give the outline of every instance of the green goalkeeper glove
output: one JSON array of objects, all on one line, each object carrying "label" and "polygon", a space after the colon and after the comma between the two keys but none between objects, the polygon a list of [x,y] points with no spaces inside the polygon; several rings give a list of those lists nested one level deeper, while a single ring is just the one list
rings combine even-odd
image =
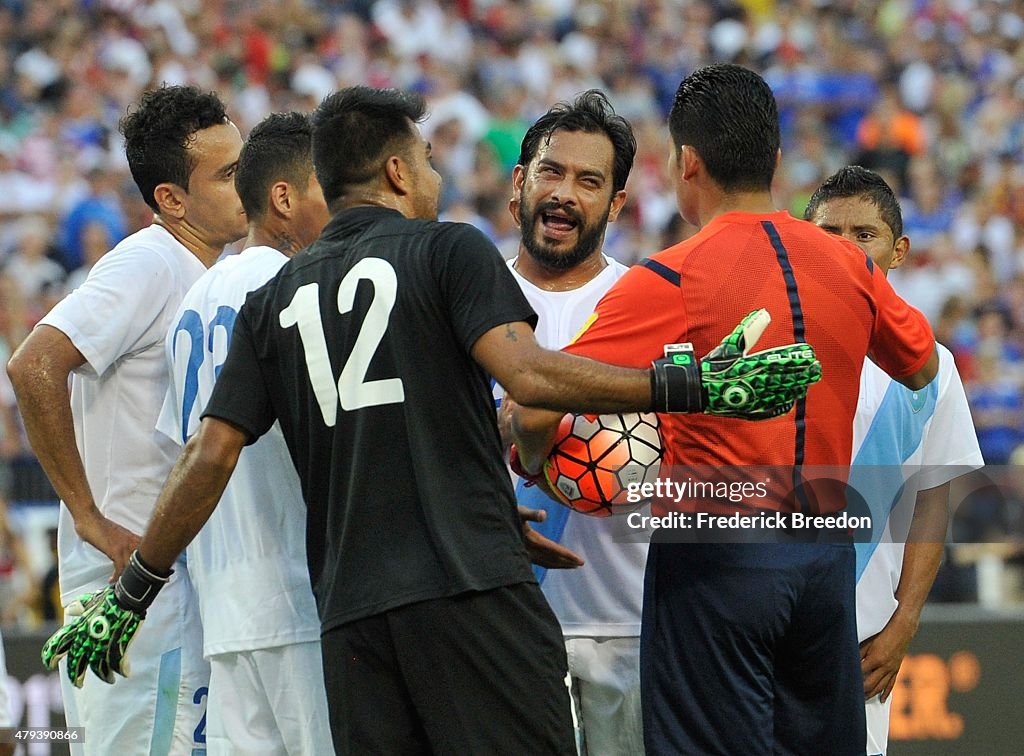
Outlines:
[{"label": "green goalkeeper glove", "polygon": [[161,587],[168,582],[171,574],[161,575],[143,564],[136,551],[132,555],[124,572],[115,584],[81,597],[67,608],[67,614],[76,618],[52,635],[42,649],[42,663],[50,670],[56,669],[61,658],[67,657],[67,676],[79,689],[83,684],[87,669],[91,669],[101,679],[110,684],[115,682],[114,673],[128,676],[127,651],[150,605]]},{"label": "green goalkeeper glove", "polygon": [[714,349],[697,362],[691,344],[667,345],[665,357],[653,362],[652,379],[653,410],[657,412],[697,412],[752,420],[767,419],[787,413],[797,400],[805,396],[809,386],[821,379],[821,366],[811,346],[806,343],[792,344],[748,354],[771,321],[767,310],[761,309],[752,312]]}]

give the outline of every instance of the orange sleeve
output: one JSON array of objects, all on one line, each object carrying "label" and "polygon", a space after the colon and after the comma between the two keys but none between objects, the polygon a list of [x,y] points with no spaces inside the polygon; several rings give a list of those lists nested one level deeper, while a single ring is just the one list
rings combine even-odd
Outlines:
[{"label": "orange sleeve", "polygon": [[679,286],[642,265],[636,265],[625,273],[597,304],[595,313],[577,336],[563,351],[624,367],[648,368],[652,361],[663,356],[665,344],[684,341],[687,328],[685,311]]},{"label": "orange sleeve", "polygon": [[897,379],[914,373],[922,368],[932,354],[935,340],[931,327],[924,315],[896,294],[882,272],[880,266],[874,265],[872,273],[873,296],[876,312],[869,348],[871,357],[876,364],[892,377]]}]

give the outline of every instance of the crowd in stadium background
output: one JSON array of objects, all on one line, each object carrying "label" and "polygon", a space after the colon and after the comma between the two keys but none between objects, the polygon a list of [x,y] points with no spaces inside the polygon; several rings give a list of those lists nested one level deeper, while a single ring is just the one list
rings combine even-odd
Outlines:
[{"label": "crowd in stadium background", "polygon": [[[937,337],[953,351],[966,386],[987,464],[1023,463],[1024,403],[1024,151],[1024,4],[1010,0],[592,0],[327,1],[300,0],[0,0],[0,366],[45,311],[83,279],[90,263],[152,218],[129,177],[116,123],[144,90],[166,83],[190,83],[219,93],[243,135],[269,112],[312,109],[329,91],[359,83],[416,90],[426,95],[432,113],[424,127],[442,178],[441,219],[468,221],[485,231],[510,258],[519,238],[508,211],[509,179],[526,127],[552,104],[592,87],[601,88],[636,131],[639,147],[625,209],[608,231],[604,252],[629,265],[693,232],[678,216],[665,169],[668,150],[663,124],[677,84],[691,69],[709,62],[736,61],[764,74],[782,108],[783,161],[773,190],[777,205],[800,217],[811,191],[838,167],[853,162],[880,170],[898,191],[912,248],[909,265],[891,275],[894,288],[931,318]],[[17,429],[13,398],[0,373],[0,499],[11,468],[24,470],[31,453]],[[45,566],[15,555],[18,529],[0,529],[0,580],[19,593],[38,583]],[[985,540],[986,522],[1024,541],[1024,496],[974,519],[960,518],[960,540]],[[953,549],[935,598],[974,600],[977,591],[969,548]],[[31,622],[39,615],[11,603],[5,618]],[[1005,600],[1024,600],[1019,588],[995,592]],[[997,551],[1012,563],[1020,554],[1012,544]]]}]

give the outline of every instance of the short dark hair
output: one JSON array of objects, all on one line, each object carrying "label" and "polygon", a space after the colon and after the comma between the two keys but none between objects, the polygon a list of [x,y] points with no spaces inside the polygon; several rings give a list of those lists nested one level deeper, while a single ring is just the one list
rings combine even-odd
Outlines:
[{"label": "short dark hair", "polygon": [[873,171],[857,165],[850,165],[840,169],[825,180],[813,193],[804,212],[804,220],[812,220],[820,204],[836,198],[862,197],[876,206],[882,219],[891,229],[894,241],[903,236],[903,222],[900,204],[892,189],[882,177]]},{"label": "short dark hair", "polygon": [[147,205],[159,213],[159,207],[154,196],[154,190],[161,183],[172,182],[188,190],[190,175],[196,163],[188,154],[188,149],[195,134],[201,130],[228,122],[224,104],[214,92],[204,92],[195,86],[165,86],[144,93],[136,107],[120,120],[119,129],[125,140],[126,154],[132,175]]},{"label": "short dark hair", "polygon": [[518,163],[525,168],[531,163],[542,141],[547,143],[555,132],[560,130],[572,132],[604,133],[613,144],[614,158],[612,182],[614,193],[624,188],[635,158],[637,143],[631,126],[626,119],[616,114],[606,96],[600,90],[592,89],[577,96],[572,103],[560,102],[553,106],[528,129],[523,139]]},{"label": "short dark hair", "polygon": [[676,149],[688,144],[699,154],[711,178],[726,192],[768,190],[773,179],[780,142],[780,129],[777,103],[769,86],[758,74],[742,66],[731,64],[715,64],[696,69],[679,84],[669,116],[669,129]]},{"label": "short dark hair", "polygon": [[347,187],[363,184],[372,179],[381,169],[383,160],[395,152],[402,153],[409,148],[413,134],[411,123],[420,123],[426,115],[426,105],[423,96],[395,89],[380,89],[363,86],[353,86],[338,91],[326,97],[312,114],[312,148],[314,168],[328,204],[344,194]]},{"label": "short dark hair", "polygon": [[312,128],[309,115],[297,112],[271,114],[251,130],[241,150],[235,178],[235,187],[249,220],[259,220],[265,215],[269,207],[269,188],[277,181],[283,180],[297,187],[300,192],[305,191],[312,170],[311,143]]}]

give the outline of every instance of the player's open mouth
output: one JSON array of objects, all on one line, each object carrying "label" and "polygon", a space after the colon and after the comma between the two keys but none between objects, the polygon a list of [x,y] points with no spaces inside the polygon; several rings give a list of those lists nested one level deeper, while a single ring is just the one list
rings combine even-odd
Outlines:
[{"label": "player's open mouth", "polygon": [[541,220],[544,230],[545,235],[554,239],[560,239],[565,237],[572,233],[578,225],[576,221],[566,216],[547,213],[541,213]]}]

